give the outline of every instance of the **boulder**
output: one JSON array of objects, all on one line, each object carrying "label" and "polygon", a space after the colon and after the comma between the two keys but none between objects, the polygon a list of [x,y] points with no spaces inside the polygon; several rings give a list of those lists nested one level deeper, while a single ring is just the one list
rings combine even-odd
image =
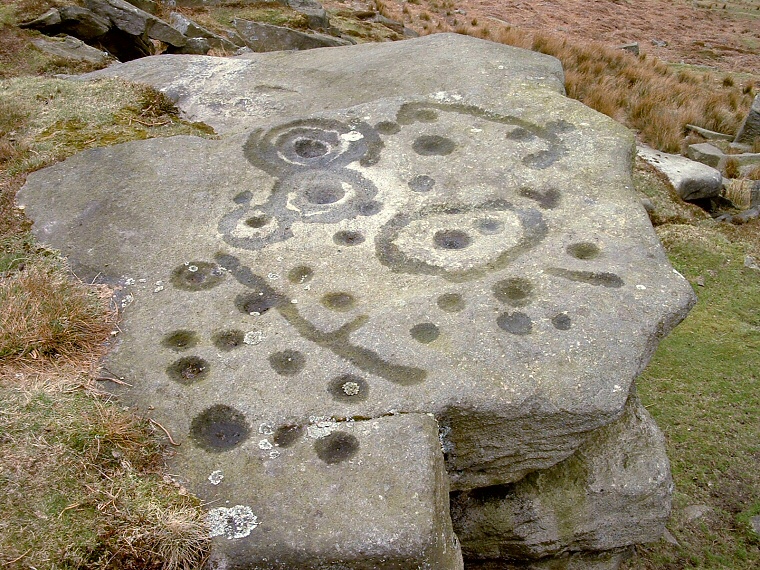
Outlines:
[{"label": "boulder", "polygon": [[[552,58],[453,34],[389,44],[254,55],[241,59],[164,56],[117,67],[178,97],[183,111],[208,117],[226,133],[218,140],[184,137],[146,140],[87,151],[30,175],[18,197],[40,241],[63,251],[79,276],[107,282],[120,289],[123,314],[119,343],[105,364],[133,387],[113,386],[140,413],[148,413],[184,443],[172,460],[172,472],[208,503],[228,510],[214,514],[217,553],[233,567],[457,568],[459,561],[441,501],[444,465],[451,488],[461,491],[513,483],[567,460],[603,427],[621,418],[637,377],[663,335],[682,319],[695,299],[689,284],[673,270],[633,190],[630,170],[634,140],[621,125],[563,96],[558,63]],[[232,486],[206,483],[219,470]]]},{"label": "boulder", "polygon": [[327,13],[320,3],[314,0],[280,0],[281,3],[302,14],[306,17],[309,29],[320,29],[325,30],[331,27]]},{"label": "boulder", "polygon": [[555,557],[565,552],[613,550],[636,544],[658,541],[661,537],[670,513],[670,499],[673,487],[662,434],[646,410],[633,396],[620,420],[596,431],[572,457],[550,469],[531,474],[515,484],[478,489],[453,495],[451,508],[454,526],[466,560],[510,560]]},{"label": "boulder", "polygon": [[665,175],[681,199],[688,201],[715,197],[720,194],[722,186],[722,175],[717,169],[681,156],[657,151],[644,145],[638,145],[637,150],[637,155],[657,170]]},{"label": "boulder", "polygon": [[61,38],[37,38],[32,40],[33,45],[42,51],[61,58],[76,61],[80,61],[98,65],[104,65],[113,60],[104,52],[88,45],[76,38],[69,36],[65,36]]},{"label": "boulder", "polygon": [[752,105],[748,114],[741,126],[734,140],[735,143],[750,145],[755,141],[760,138],[760,93],[754,97]]},{"label": "boulder", "polygon": [[187,39],[181,33],[162,20],[134,6],[125,0],[85,0],[85,6],[90,10],[103,17],[108,19],[120,30],[133,36],[146,36],[152,39],[159,40],[176,47],[181,47],[185,45]]},{"label": "boulder", "polygon": [[[200,38],[205,39],[209,46],[233,52],[237,49],[237,45],[231,41],[216,34],[194,22],[182,14],[177,12],[170,13],[170,24],[181,33],[189,39],[196,38]],[[185,51],[180,53],[193,53]],[[208,49],[202,53],[207,53]]]},{"label": "boulder", "polygon": [[687,151],[687,155],[689,159],[709,166],[718,169],[725,160],[726,156],[722,150],[710,143],[700,143],[689,145]]},{"label": "boulder", "polygon": [[289,50],[308,50],[318,48],[351,45],[349,41],[324,34],[314,33],[306,33],[284,27],[250,21],[236,18],[233,22],[235,28],[247,45],[255,52],[263,52]]},{"label": "boulder", "polygon": [[177,48],[173,46],[168,46],[166,53],[175,54],[186,54],[205,55],[210,51],[211,47],[209,40],[206,38],[199,37],[197,38],[188,38],[187,42],[184,46]]}]

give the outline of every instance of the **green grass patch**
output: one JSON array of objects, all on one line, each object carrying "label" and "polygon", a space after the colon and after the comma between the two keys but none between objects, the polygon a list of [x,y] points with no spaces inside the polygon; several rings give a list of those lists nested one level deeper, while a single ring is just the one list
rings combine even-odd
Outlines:
[{"label": "green grass patch", "polygon": [[0,440],[3,450],[0,460],[0,564],[5,568],[68,568],[89,569],[162,567],[168,569],[192,568],[200,565],[208,545],[207,533],[197,501],[159,474],[162,468],[162,452],[148,422],[125,414],[113,405],[78,390],[56,390],[47,385],[16,387],[6,381],[0,391]]},{"label": "green grass patch", "polygon": [[[629,568],[755,568],[760,566],[760,538],[750,529],[749,518],[760,512],[760,421],[760,390],[760,271],[746,266],[744,261],[751,247],[741,241],[732,241],[711,224],[689,225],[672,225],[659,226],[658,231],[673,264],[692,284],[698,296],[698,302],[686,320],[661,342],[659,349],[638,382],[640,396],[666,435],[676,489],[674,514],[668,529],[682,546],[674,547],[664,543],[641,549],[642,555]],[[710,508],[707,515],[690,521],[683,510],[690,505],[704,505]]]},{"label": "green grass patch", "polygon": [[206,125],[189,123],[180,119],[172,102],[161,93],[148,86],[112,79],[84,82],[42,77],[20,77],[0,82],[0,124],[0,166],[5,168],[9,175],[32,171],[86,149],[111,145],[126,141],[184,134],[210,136],[214,132]]}]

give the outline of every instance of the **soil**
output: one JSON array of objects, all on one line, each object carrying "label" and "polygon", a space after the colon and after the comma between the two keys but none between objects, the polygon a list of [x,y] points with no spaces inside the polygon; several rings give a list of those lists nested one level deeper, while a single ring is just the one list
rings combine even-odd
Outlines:
[{"label": "soil", "polygon": [[[731,2],[711,2],[690,0],[469,0],[379,0],[384,14],[422,33],[437,30],[439,21],[454,27],[460,25],[487,27],[490,22],[506,24],[526,30],[547,32],[582,41],[597,41],[613,46],[637,42],[641,53],[651,54],[667,62],[709,66],[727,72],[760,73],[760,0],[735,0]],[[346,8],[346,3],[330,0],[324,4]]]}]

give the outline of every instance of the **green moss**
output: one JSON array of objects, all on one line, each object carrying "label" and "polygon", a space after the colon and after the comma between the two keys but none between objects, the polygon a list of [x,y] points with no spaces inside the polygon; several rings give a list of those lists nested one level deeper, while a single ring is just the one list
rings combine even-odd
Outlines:
[{"label": "green moss", "polygon": [[308,29],[308,21],[306,16],[292,9],[274,2],[270,3],[264,2],[243,7],[212,7],[210,13],[211,18],[223,26],[231,26],[235,18],[297,29]]}]

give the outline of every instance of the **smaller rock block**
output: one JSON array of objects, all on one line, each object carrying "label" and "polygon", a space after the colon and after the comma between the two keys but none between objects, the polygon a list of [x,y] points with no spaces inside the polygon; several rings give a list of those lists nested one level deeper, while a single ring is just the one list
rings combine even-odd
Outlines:
[{"label": "smaller rock block", "polygon": [[681,156],[661,152],[640,144],[637,148],[637,155],[659,171],[665,174],[681,199],[687,201],[714,197],[719,195],[722,187],[722,174],[714,168],[691,160]]},{"label": "smaller rock block", "polygon": [[255,52],[262,52],[292,50],[306,50],[324,47],[333,47],[351,45],[348,41],[331,36],[315,33],[305,33],[283,27],[260,23],[235,18],[234,23],[236,29],[247,45]]},{"label": "smaller rock block", "polygon": [[452,530],[448,507],[448,484],[435,420],[426,414],[408,414],[363,421],[338,423],[318,418],[308,425],[248,425],[242,415],[220,404],[207,409],[205,422],[194,421],[191,427],[192,443],[197,449],[183,473],[190,474],[187,485],[213,507],[207,517],[215,547],[210,568],[245,568],[251,570],[347,568],[354,570],[394,569],[462,570],[461,552]]},{"label": "smaller rock block", "polygon": [[490,487],[452,495],[452,519],[466,559],[494,560],[537,559],[569,552],[614,550],[634,544],[656,541],[661,536],[670,511],[670,499],[673,487],[662,435],[651,417],[634,395],[629,401],[620,420],[595,432],[573,457],[546,471],[531,474],[515,484]]},{"label": "smaller rock block", "polygon": [[106,64],[110,59],[107,53],[87,45],[79,39],[69,36],[62,38],[39,38],[32,40],[33,45],[42,51],[61,58],[76,61],[81,61],[99,65]]},{"label": "smaller rock block", "polygon": [[754,140],[760,138],[760,95],[757,95],[754,100],[749,112],[738,132],[735,139],[736,143],[752,145]]},{"label": "smaller rock block", "polygon": [[[188,38],[188,43],[192,44],[192,38],[201,38],[207,40],[208,46],[224,49],[230,51],[234,51],[239,47],[232,42],[220,36],[201,26],[178,12],[172,12],[170,16],[170,24],[181,33]],[[194,53],[184,51],[180,53]]]},{"label": "smaller rock block", "polygon": [[717,147],[709,143],[700,143],[688,146],[687,155],[690,159],[707,165],[714,168],[718,168],[722,160],[725,160],[725,154]]}]

